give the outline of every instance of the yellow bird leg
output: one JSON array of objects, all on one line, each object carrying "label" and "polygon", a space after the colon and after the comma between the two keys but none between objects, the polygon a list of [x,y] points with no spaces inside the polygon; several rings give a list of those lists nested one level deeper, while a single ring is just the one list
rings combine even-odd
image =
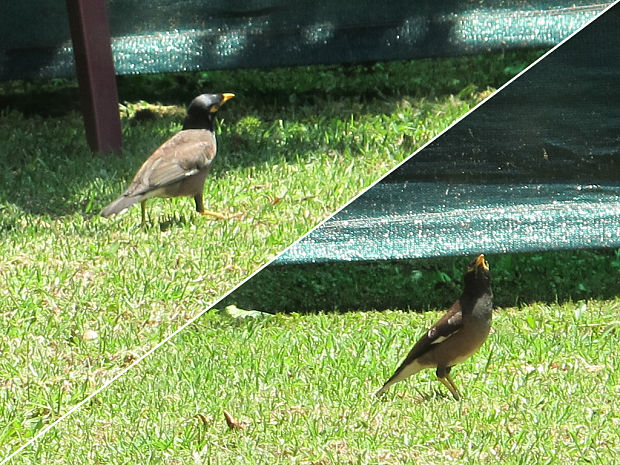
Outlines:
[{"label": "yellow bird leg", "polygon": [[[460,400],[460,397],[456,388],[451,380],[451,379],[448,374],[445,378],[439,378],[438,376],[438,379],[452,394],[455,400]],[[451,381],[450,382],[446,380],[446,378]]]}]

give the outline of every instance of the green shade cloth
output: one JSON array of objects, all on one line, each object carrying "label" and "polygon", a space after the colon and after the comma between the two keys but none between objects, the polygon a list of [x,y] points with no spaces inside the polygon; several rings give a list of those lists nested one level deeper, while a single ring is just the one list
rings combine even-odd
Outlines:
[{"label": "green shade cloth", "polygon": [[337,260],[373,260],[423,258],[445,255],[472,255],[479,252],[494,253],[556,249],[595,248],[620,245],[620,188],[616,185],[540,184],[496,184],[432,183],[409,182],[405,183],[382,183],[285,253],[275,263],[298,263]]},{"label": "green shade cloth", "polygon": [[[563,1],[534,1],[512,0],[441,2],[427,0],[382,2],[374,1],[319,1],[275,2],[267,0],[207,1],[139,0],[109,0],[108,9],[116,71],[120,74],[207,69],[269,67],[308,64],[335,64],[461,54],[520,47],[547,47],[557,43],[593,18],[613,2]],[[66,76],[74,75],[73,59],[65,2],[56,0],[26,0],[19,2],[5,2],[0,17],[0,79]]]},{"label": "green shade cloth", "polygon": [[336,215],[285,252],[275,263],[313,263],[331,261],[402,259],[468,254],[607,247],[620,247],[620,60],[620,7],[616,6],[444,134]]}]

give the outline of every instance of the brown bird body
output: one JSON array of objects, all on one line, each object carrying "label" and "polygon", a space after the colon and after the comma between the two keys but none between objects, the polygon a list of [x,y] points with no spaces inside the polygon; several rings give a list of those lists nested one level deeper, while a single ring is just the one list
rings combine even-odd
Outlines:
[{"label": "brown bird body", "polygon": [[142,222],[145,222],[145,200],[156,197],[168,197],[189,196],[195,198],[196,210],[204,214],[221,217],[218,213],[205,211],[202,198],[205,180],[210,170],[217,151],[217,146],[213,128],[214,115],[222,104],[234,96],[232,94],[203,94],[192,101],[182,130],[158,147],[138,170],[132,182],[125,192],[102,210],[101,214],[105,217],[120,213],[140,201],[142,206]]},{"label": "brown bird body", "polygon": [[442,318],[421,337],[395,372],[375,395],[380,396],[392,385],[426,368],[436,368],[436,374],[440,382],[446,386],[457,400],[461,398],[449,372],[453,366],[466,360],[479,349],[486,339],[490,331],[492,316],[492,292],[488,265],[482,254],[471,264],[465,276],[465,284],[463,293]]}]

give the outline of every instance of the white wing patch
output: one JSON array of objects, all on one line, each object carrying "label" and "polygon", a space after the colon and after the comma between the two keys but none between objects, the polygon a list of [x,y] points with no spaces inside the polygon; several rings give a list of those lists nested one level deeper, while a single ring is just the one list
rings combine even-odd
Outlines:
[{"label": "white wing patch", "polygon": [[448,319],[448,323],[451,324],[455,324],[455,322],[461,319],[462,319],[462,312],[460,311],[456,313],[453,316]]},{"label": "white wing patch", "polygon": [[440,336],[431,342],[431,345],[438,344],[448,339],[456,334],[461,330],[459,328],[448,335],[446,336]]},{"label": "white wing patch", "polygon": [[[437,331],[437,328],[431,328],[427,333],[427,337],[432,340],[430,344],[432,345],[441,343],[455,334],[461,329],[458,328],[449,334],[445,336],[437,336],[435,339],[435,335]],[[461,320],[462,316],[462,312],[459,311],[452,316],[447,320],[447,325],[455,325]]]}]

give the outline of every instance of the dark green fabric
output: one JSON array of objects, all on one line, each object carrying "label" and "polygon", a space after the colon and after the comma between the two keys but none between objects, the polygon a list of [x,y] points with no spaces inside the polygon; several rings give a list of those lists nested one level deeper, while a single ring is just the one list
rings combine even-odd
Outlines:
[{"label": "dark green fabric", "polygon": [[[314,1],[276,2],[265,0],[208,1],[204,0],[109,0],[108,8],[116,70],[120,74],[205,69],[268,67],[307,64],[331,64],[453,55],[527,46],[533,47],[554,45],[593,18],[612,2],[523,0],[463,1],[398,0],[390,2],[368,1]],[[64,0],[25,0],[17,2],[5,2],[0,15],[0,79],[31,77],[69,76],[73,74],[73,57]]]},{"label": "dark green fabric", "polygon": [[341,260],[373,260],[561,249],[620,247],[620,23],[620,6],[616,6],[452,128],[319,228],[284,253],[276,263],[305,263]]}]

